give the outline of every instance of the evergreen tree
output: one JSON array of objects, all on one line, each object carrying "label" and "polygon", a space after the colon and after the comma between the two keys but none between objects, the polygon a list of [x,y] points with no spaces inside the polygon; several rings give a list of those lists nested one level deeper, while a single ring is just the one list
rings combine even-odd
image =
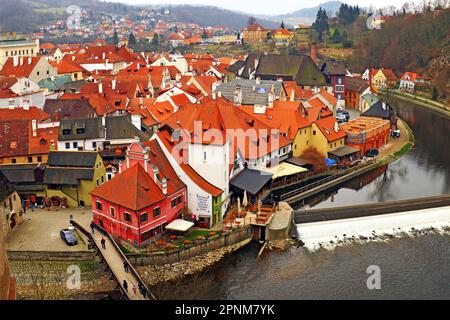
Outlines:
[{"label": "evergreen tree", "polygon": [[131,47],[131,48],[136,46],[136,39],[133,33],[130,33],[128,40],[128,46]]},{"label": "evergreen tree", "polygon": [[151,44],[152,48],[157,48],[159,45],[159,35],[156,33],[155,33],[151,41]]},{"label": "evergreen tree", "polygon": [[314,29],[318,32],[319,36],[319,41],[323,41],[325,37],[329,27],[328,22],[328,17],[326,11],[320,7],[314,24]]},{"label": "evergreen tree", "polygon": [[118,35],[116,30],[115,29],[112,39],[112,43],[117,46],[119,44],[119,40]]}]

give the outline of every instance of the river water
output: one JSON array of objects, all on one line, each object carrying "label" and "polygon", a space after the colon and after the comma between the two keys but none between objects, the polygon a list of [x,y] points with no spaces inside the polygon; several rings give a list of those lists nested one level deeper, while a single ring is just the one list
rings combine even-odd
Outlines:
[{"label": "river water", "polygon": [[[219,264],[205,273],[184,280],[176,286],[177,290],[167,290],[162,298],[183,299],[450,299],[450,239],[449,235],[430,234],[416,237],[405,236],[384,242],[374,242],[337,247],[332,250],[323,249],[312,252],[304,248],[294,248],[287,252],[273,252],[265,256],[260,260],[256,260],[259,248],[259,244],[253,244],[227,257]],[[430,196],[450,193],[450,121],[435,113],[404,102],[396,102],[395,107],[400,117],[405,120],[415,133],[416,145],[410,153],[398,161],[365,176],[350,182],[326,195],[307,201],[305,206],[318,208]],[[378,265],[381,271],[381,290],[367,290],[366,281],[369,275],[366,271],[369,265]]]}]

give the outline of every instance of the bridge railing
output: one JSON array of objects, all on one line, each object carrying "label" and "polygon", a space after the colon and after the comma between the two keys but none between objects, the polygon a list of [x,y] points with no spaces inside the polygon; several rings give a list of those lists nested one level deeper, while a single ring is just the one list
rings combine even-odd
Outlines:
[{"label": "bridge railing", "polygon": [[324,178],[300,188],[284,193],[280,196],[280,200],[282,201],[292,196],[294,196],[309,190],[336,179],[348,174],[355,172],[361,169],[368,168],[374,164],[376,162],[372,161],[369,161],[369,162],[355,166],[346,170],[340,172],[328,177]]},{"label": "bridge railing", "polygon": [[70,220],[70,224],[73,226],[85,236],[88,238],[88,242],[93,244],[93,245],[97,247],[97,254],[100,256],[101,260],[105,261],[105,262],[110,270],[112,275],[115,279],[119,286],[121,291],[127,297],[126,292],[122,285],[119,278],[114,271],[108,264],[105,258],[100,249],[97,245],[91,233],[90,233],[84,228],[74,220]]},{"label": "bridge railing", "polygon": [[151,292],[137,271],[130,262],[122,251],[117,243],[106,230],[96,224],[94,224],[95,227],[100,233],[109,238],[109,239],[113,244],[116,251],[118,252],[124,262],[125,260],[128,265],[130,270],[133,275],[137,280],[139,284],[143,287],[146,293],[146,297],[149,297],[150,299],[157,300],[153,293]]}]

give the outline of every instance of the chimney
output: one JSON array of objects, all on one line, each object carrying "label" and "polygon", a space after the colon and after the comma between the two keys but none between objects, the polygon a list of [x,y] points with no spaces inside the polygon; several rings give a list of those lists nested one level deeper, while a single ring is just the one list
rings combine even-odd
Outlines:
[{"label": "chimney", "polygon": [[316,42],[312,42],[310,46],[310,55],[311,59],[315,62],[313,63],[317,63],[317,46]]},{"label": "chimney", "polygon": [[37,120],[33,119],[32,122],[32,136],[35,137],[37,136]]},{"label": "chimney", "polygon": [[24,62],[24,61],[23,57],[20,57],[20,66],[22,66]]},{"label": "chimney", "polygon": [[102,58],[103,59],[107,58],[106,57],[105,51],[104,53],[103,51]]},{"label": "chimney", "polygon": [[220,91],[218,91],[217,94],[220,99],[222,96],[222,92]]},{"label": "chimney", "polygon": [[32,61],[32,57],[28,57],[28,65],[31,65]]},{"label": "chimney", "polygon": [[167,180],[166,178],[162,178],[161,182],[162,184],[161,189],[163,194],[166,195],[167,193]]},{"label": "chimney", "polygon": [[213,100],[216,100],[216,92],[212,92],[211,95]]},{"label": "chimney", "polygon": [[137,63],[137,70],[140,70],[140,63]]},{"label": "chimney", "polygon": [[113,78],[112,80],[111,87],[112,85],[112,90],[115,90],[116,88],[116,78]]},{"label": "chimney", "polygon": [[98,85],[98,91],[99,93],[103,93],[103,89],[101,81]]},{"label": "chimney", "polygon": [[16,67],[18,66],[19,62],[19,58],[18,56],[14,56],[13,59],[13,66]]}]

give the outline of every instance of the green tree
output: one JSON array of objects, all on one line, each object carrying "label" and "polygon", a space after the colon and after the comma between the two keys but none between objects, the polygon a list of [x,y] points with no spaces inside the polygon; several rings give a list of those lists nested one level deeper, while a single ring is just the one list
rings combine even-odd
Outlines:
[{"label": "green tree", "polygon": [[128,39],[128,45],[131,49],[132,48],[136,46],[136,39],[133,33],[131,32]]},{"label": "green tree", "polygon": [[119,44],[119,40],[118,35],[116,30],[115,29],[112,39],[112,43],[117,46]]},{"label": "green tree", "polygon": [[323,41],[325,39],[328,28],[329,30],[328,17],[326,11],[320,7],[318,12],[316,18],[314,25],[314,29],[318,32],[319,37],[319,41]]}]

